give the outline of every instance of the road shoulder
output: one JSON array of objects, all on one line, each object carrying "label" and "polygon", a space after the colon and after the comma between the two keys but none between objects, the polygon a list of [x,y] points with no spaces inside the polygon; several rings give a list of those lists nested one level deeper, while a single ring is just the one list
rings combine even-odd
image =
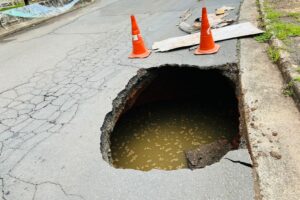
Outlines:
[{"label": "road shoulder", "polygon": [[[272,64],[268,58],[266,53],[267,45],[259,43],[251,38],[241,39],[241,56],[240,60],[242,100],[246,109],[245,115],[250,151],[254,165],[254,173],[256,176],[256,199],[290,199],[298,199],[300,194],[299,185],[299,165],[300,161],[299,150],[296,148],[300,145],[299,130],[300,120],[299,113],[292,99],[283,95],[282,90],[284,84],[281,74],[276,65]],[[241,12],[240,21],[249,20],[255,24],[258,16],[254,0],[244,1]]]}]

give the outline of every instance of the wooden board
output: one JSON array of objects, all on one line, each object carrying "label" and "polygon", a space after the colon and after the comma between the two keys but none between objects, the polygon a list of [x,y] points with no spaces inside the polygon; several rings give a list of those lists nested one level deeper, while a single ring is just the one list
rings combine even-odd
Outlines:
[{"label": "wooden board", "polygon": [[[212,29],[212,33],[215,41],[221,41],[236,38],[253,35],[255,35],[265,32],[255,27],[252,23],[248,22],[245,22],[247,23],[242,23],[228,26],[216,29]],[[156,42],[152,45],[152,49],[157,52],[163,52],[168,51],[174,49],[196,45],[200,43],[200,33],[193,33],[195,34],[190,34],[185,36],[175,37],[164,40],[157,42]]]}]

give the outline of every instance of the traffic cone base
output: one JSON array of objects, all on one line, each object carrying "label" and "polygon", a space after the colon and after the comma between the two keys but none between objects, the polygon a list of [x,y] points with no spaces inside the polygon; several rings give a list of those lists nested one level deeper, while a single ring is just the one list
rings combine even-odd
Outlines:
[{"label": "traffic cone base", "polygon": [[136,58],[144,58],[148,57],[151,53],[151,51],[147,49],[146,52],[145,52],[141,54],[139,54],[131,53],[128,58],[133,58],[131,59]]},{"label": "traffic cone base", "polygon": [[220,46],[221,45],[215,44],[214,48],[207,50],[201,50],[200,47],[196,49],[197,50],[193,53],[196,55],[212,54],[213,54],[218,52],[220,48]]}]

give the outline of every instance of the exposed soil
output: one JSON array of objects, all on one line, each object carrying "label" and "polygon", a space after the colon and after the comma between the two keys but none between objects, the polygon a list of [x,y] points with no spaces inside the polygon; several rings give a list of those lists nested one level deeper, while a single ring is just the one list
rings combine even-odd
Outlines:
[{"label": "exposed soil", "polygon": [[284,12],[300,12],[300,1],[298,0],[269,0],[267,1],[273,4],[271,5],[274,5],[277,10]]}]

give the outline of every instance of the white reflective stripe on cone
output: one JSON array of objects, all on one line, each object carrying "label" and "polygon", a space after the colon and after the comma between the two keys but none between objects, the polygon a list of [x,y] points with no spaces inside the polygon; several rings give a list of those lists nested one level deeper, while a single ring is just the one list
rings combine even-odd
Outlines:
[{"label": "white reflective stripe on cone", "polygon": [[135,41],[139,40],[138,39],[138,35],[132,35],[132,39]]},{"label": "white reflective stripe on cone", "polygon": [[207,30],[207,34],[210,35],[211,33],[211,28],[208,28]]}]

